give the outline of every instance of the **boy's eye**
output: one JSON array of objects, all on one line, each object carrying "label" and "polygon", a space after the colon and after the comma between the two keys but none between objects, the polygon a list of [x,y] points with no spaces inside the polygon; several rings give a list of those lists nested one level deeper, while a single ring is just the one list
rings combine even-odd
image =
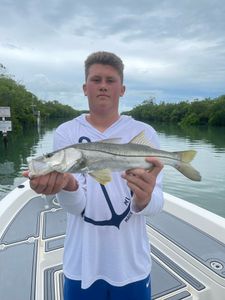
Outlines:
[{"label": "boy's eye", "polygon": [[[90,81],[97,83],[101,82],[103,80],[101,78],[95,77],[90,79],[92,80]],[[107,78],[106,81],[108,83],[114,83],[115,81],[115,79],[113,78]]]},{"label": "boy's eye", "polygon": [[115,82],[113,81],[115,80],[111,78],[107,80],[109,83]]},{"label": "boy's eye", "polygon": [[92,81],[97,82],[99,82],[99,79],[95,78],[93,79],[92,80]]}]

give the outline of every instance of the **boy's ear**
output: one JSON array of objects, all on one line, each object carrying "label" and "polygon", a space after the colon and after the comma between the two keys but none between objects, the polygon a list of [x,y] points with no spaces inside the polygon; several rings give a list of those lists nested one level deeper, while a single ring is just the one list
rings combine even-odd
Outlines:
[{"label": "boy's ear", "polygon": [[83,91],[85,96],[87,96],[86,85],[87,84],[83,84]]},{"label": "boy's ear", "polygon": [[121,89],[120,97],[121,96],[122,97],[124,95],[126,88],[124,84]]}]

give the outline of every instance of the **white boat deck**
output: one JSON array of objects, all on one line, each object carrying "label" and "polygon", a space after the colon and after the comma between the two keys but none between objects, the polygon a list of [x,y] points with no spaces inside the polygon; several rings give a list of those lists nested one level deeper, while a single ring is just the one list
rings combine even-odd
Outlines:
[{"label": "white boat deck", "polygon": [[[152,299],[182,300],[180,299],[225,300],[225,219],[221,218],[189,204],[185,204],[181,198],[179,205],[175,204],[176,198],[165,194],[166,203],[165,209],[160,215],[147,220],[147,230],[151,239],[153,264],[152,275]],[[63,300],[62,290],[63,284],[62,261],[63,247],[66,224],[66,214],[59,206],[54,196],[42,197],[36,194],[30,189],[27,181],[4,198],[0,203],[0,299],[5,300],[15,299],[20,300]]]}]

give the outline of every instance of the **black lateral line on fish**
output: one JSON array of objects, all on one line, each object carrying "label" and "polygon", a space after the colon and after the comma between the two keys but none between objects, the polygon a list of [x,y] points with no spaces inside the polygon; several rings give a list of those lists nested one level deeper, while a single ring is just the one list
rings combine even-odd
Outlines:
[{"label": "black lateral line on fish", "polygon": [[[146,157],[150,156],[155,157],[155,156],[165,158],[172,159],[168,154],[166,155],[163,150],[156,149],[152,149],[148,146],[144,145],[137,145],[138,150],[134,149],[130,149],[131,145],[132,144],[126,143],[128,144],[120,144],[114,145],[116,144],[111,144],[112,148],[115,147],[115,149],[107,149],[109,148],[104,149],[96,147],[91,148],[87,148],[79,143],[79,147],[75,147],[75,149],[82,151],[98,152],[110,154],[115,156],[132,157]],[[99,145],[97,141],[96,144],[92,143],[93,146]],[[127,146],[128,147],[127,152],[123,148]],[[110,143],[106,145],[110,148]],[[123,151],[121,151],[120,147],[121,149],[122,147]],[[129,154],[129,151],[133,153]],[[142,148],[140,151],[140,147]],[[133,146],[135,147],[134,143]],[[176,152],[173,153],[176,154]]]}]

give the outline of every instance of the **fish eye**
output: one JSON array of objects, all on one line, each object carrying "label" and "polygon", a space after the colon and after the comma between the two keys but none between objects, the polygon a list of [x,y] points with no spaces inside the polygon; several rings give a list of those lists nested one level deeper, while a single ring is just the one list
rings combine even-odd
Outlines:
[{"label": "fish eye", "polygon": [[53,153],[48,153],[44,156],[46,156],[46,158],[51,158],[53,155]]}]

